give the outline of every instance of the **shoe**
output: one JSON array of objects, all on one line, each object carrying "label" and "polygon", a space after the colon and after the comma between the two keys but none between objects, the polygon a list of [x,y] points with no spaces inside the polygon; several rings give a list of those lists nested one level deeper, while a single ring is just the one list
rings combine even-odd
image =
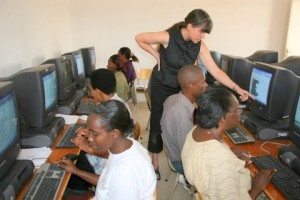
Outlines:
[{"label": "shoe", "polygon": [[155,168],[155,173],[158,181],[159,179],[160,181],[161,177],[158,167],[156,170]]},{"label": "shoe", "polygon": [[189,192],[190,195],[191,193],[191,187],[189,183],[188,184],[185,178],[183,174],[182,176],[180,173],[178,180],[179,183],[182,184],[184,189]]}]

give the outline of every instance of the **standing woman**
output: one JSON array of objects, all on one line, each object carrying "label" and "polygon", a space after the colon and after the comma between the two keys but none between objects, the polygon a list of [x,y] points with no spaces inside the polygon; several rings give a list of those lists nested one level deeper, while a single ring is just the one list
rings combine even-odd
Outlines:
[{"label": "standing woman", "polygon": [[[152,163],[156,171],[158,181],[160,178],[160,174],[158,170],[159,166],[158,159],[158,154],[163,148],[161,133],[160,121],[163,109],[163,103],[167,97],[180,91],[180,89],[176,79],[179,69],[185,65],[194,64],[199,56],[202,62],[212,76],[221,83],[234,91],[240,95],[240,99],[244,101],[248,99],[249,93],[241,88],[235,83],[216,65],[211,56],[209,50],[204,42],[205,34],[211,32],[213,24],[209,15],[203,9],[195,9],[187,15],[184,21],[175,24],[165,31],[140,33],[135,38],[139,46],[153,56],[157,61],[157,65],[153,68],[151,83],[151,102],[150,133],[148,145],[148,149],[152,154]],[[155,49],[152,45],[159,45],[159,50]]]},{"label": "standing woman", "polygon": [[127,81],[129,85],[133,84],[135,79],[136,79],[136,74],[135,69],[133,65],[133,62],[139,62],[138,58],[134,55],[128,47],[123,47],[119,49],[118,54],[119,55],[121,60],[125,66],[123,71],[127,80]]}]

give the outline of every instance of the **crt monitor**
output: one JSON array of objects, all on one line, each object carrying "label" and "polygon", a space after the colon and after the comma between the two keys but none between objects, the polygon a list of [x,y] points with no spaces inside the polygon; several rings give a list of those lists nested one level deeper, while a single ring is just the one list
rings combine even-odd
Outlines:
[{"label": "crt monitor", "polygon": [[247,59],[251,61],[267,63],[277,63],[278,61],[278,53],[277,51],[267,50],[259,50],[255,52],[251,55],[247,57],[244,57]]},{"label": "crt monitor", "polygon": [[271,122],[285,118],[290,116],[292,109],[292,105],[293,101],[296,96],[299,83],[299,77],[292,72],[281,67],[265,63],[258,62],[254,62],[252,69],[249,87],[249,91],[255,98],[255,100],[249,98],[247,102],[247,106],[252,113],[264,120]]},{"label": "crt monitor", "polygon": [[[210,53],[214,61],[218,67],[220,67],[221,59],[221,54],[219,52],[211,50]],[[208,71],[206,74],[206,82],[210,84],[212,84],[216,82],[216,80]]]},{"label": "crt monitor", "polygon": [[44,64],[49,63],[54,64],[55,66],[57,77],[58,89],[57,87],[58,93],[58,102],[63,102],[68,100],[73,97],[74,97],[76,90],[74,75],[73,70],[74,72],[74,69],[73,56],[69,55],[65,55],[57,58],[50,59],[44,62]]},{"label": "crt monitor", "polygon": [[0,180],[6,175],[14,163],[20,151],[20,125],[19,121],[18,110],[15,93],[13,87],[13,82],[0,82]]},{"label": "crt monitor", "polygon": [[92,72],[93,71],[95,70],[96,62],[95,48],[93,47],[88,47],[86,48],[82,48],[80,49],[82,53],[84,64],[85,70],[85,74],[86,76],[90,76]]},{"label": "crt monitor", "polygon": [[8,78],[13,81],[19,108],[21,122],[22,126],[34,128],[42,128],[48,125],[54,118],[57,112],[57,79],[55,67],[53,64],[47,64],[25,69]]},{"label": "crt monitor", "polygon": [[252,66],[252,62],[244,58],[235,56],[227,55],[222,55],[221,62],[221,69],[237,84],[242,88],[246,90],[248,90],[250,77],[251,73]]},{"label": "crt monitor", "polygon": [[74,69],[74,73],[75,83],[77,88],[83,88],[85,85],[85,70],[81,50],[76,50],[78,51],[74,51],[63,54],[64,55],[72,55],[73,57]]},{"label": "crt monitor", "polygon": [[300,56],[291,56],[282,61],[277,63],[274,63],[274,65],[280,66],[292,71],[293,72],[298,76],[300,76]]}]

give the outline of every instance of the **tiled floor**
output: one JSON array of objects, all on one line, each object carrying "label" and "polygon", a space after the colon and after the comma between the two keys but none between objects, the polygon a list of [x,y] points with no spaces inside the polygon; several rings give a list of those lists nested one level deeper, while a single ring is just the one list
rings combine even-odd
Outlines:
[{"label": "tiled floor", "polygon": [[[150,112],[148,108],[142,93],[138,93],[138,105],[134,106],[130,103],[129,103],[131,108],[132,116],[134,120],[139,122],[141,126],[141,131],[142,131],[141,135],[142,139],[141,142],[146,149],[147,146],[149,131],[145,129],[149,118]],[[174,184],[175,182],[176,175],[173,171],[171,174],[168,181],[164,181],[167,174],[167,172],[169,168],[166,157],[164,151],[159,154],[159,159],[161,178],[157,185],[158,196],[158,200],[167,200]],[[191,195],[185,190],[181,184],[178,184],[173,196],[172,200],[189,200],[193,199]]]}]

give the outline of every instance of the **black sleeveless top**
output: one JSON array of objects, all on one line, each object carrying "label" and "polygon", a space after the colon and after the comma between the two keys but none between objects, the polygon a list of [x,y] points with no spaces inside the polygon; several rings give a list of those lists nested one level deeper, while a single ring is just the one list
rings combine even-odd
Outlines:
[{"label": "black sleeveless top", "polygon": [[172,30],[168,31],[169,35],[169,42],[167,48],[164,48],[163,45],[160,45],[160,72],[158,69],[157,64],[153,71],[154,76],[164,85],[175,88],[179,87],[177,80],[177,75],[180,68],[185,65],[194,64],[197,59],[201,46],[201,42],[195,43],[191,41],[185,41],[182,35],[180,30]]}]

